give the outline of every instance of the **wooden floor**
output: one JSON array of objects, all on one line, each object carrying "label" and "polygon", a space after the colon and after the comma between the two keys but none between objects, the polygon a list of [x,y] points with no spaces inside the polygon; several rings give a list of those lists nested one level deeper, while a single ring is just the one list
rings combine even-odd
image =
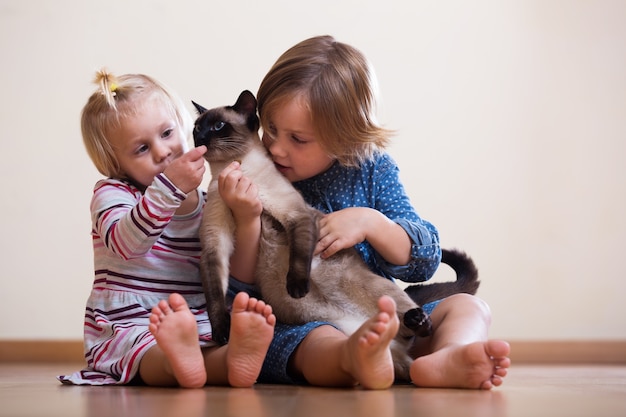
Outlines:
[{"label": "wooden floor", "polygon": [[55,376],[76,370],[81,364],[24,364],[0,363],[0,416],[12,417],[61,416],[65,417],[82,416],[101,417],[124,416],[176,417],[215,416],[275,417],[285,416],[308,417],[356,416],[365,417],[406,416],[453,417],[457,416],[512,417],[566,416],[571,417],[626,417],[626,366],[577,366],[521,365],[512,367],[504,385],[491,391],[482,391],[416,388],[408,385],[398,385],[384,391],[366,391],[359,389],[333,389],[272,385],[258,385],[250,389],[237,389],[222,387],[209,387],[195,390],[140,387],[88,387],[64,386],[56,381]]}]

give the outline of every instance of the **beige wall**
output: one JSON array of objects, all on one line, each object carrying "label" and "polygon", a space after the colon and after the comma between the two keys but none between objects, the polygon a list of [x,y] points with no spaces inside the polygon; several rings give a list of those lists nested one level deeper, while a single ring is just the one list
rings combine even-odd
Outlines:
[{"label": "beige wall", "polygon": [[380,119],[399,132],[390,151],[402,167],[402,176],[418,212],[440,228],[443,246],[465,248],[478,263],[484,282],[479,294],[490,303],[495,316],[491,336],[516,339],[626,339],[626,278],[623,265],[624,254],[626,181],[626,2],[601,0],[575,1],[404,1],[400,2],[319,0],[305,7],[302,2],[282,0],[255,1],[67,0],[0,0],[0,37],[1,215],[0,339],[81,339],[83,307],[92,280],[89,205],[92,188],[99,176],[83,150],[79,129],[79,111],[93,88],[90,82],[95,70],[104,65],[116,72],[147,72],[173,87],[187,100],[194,99],[208,106],[231,103],[242,89],[256,90],[264,73],[283,50],[308,36],[329,33],[358,47],[370,57],[377,70],[383,101]]}]

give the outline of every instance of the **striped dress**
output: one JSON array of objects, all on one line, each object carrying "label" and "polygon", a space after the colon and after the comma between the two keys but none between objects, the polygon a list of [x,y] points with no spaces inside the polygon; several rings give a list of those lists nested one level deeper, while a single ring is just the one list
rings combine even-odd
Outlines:
[{"label": "striped dress", "polygon": [[96,184],[91,205],[95,275],[92,290],[86,305],[84,328],[84,343],[87,368],[70,375],[59,376],[59,381],[68,384],[104,385],[129,383],[137,374],[142,357],[156,342],[148,329],[151,308],[175,291],[184,296],[197,320],[200,346],[211,345],[211,330],[198,269],[200,246],[198,234],[205,194],[198,189],[199,204],[192,213],[180,216],[174,214],[185,196],[162,174],[156,177],[152,185],[143,193],[128,182],[111,179],[101,180]]}]

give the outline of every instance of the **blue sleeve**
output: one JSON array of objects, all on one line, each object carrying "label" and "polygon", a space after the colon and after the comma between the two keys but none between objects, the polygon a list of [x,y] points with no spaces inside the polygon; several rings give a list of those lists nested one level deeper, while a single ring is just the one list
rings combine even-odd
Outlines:
[{"label": "blue sleeve", "polygon": [[375,251],[373,255],[376,267],[380,274],[388,278],[395,278],[407,282],[419,282],[429,280],[437,269],[441,260],[441,249],[439,243],[439,236],[436,227],[429,222],[420,218],[410,201],[399,177],[399,169],[391,157],[385,155],[377,166],[374,175],[374,182],[375,208],[402,227],[407,233],[412,242],[411,251],[411,257],[409,263],[405,265],[396,265],[388,263]]},{"label": "blue sleeve", "polygon": [[406,265],[394,265],[387,262],[377,253],[375,254],[376,262],[382,272],[386,276],[396,278],[406,282],[419,282],[428,280],[434,275],[441,261],[441,249],[439,243],[438,232],[430,223],[423,221],[422,225],[402,219],[396,219],[396,223],[403,227],[412,241],[410,262]]}]

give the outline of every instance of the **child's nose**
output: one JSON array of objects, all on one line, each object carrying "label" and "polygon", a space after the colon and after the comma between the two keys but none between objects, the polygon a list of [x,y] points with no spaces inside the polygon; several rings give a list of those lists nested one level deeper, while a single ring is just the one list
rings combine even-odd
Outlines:
[{"label": "child's nose", "polygon": [[156,160],[160,162],[164,160],[169,157],[172,153],[171,147],[163,145],[159,145],[155,147],[155,156]]},{"label": "child's nose", "polygon": [[268,141],[267,147],[270,153],[274,156],[285,156],[285,151],[280,138],[276,137],[271,139],[273,140]]}]

